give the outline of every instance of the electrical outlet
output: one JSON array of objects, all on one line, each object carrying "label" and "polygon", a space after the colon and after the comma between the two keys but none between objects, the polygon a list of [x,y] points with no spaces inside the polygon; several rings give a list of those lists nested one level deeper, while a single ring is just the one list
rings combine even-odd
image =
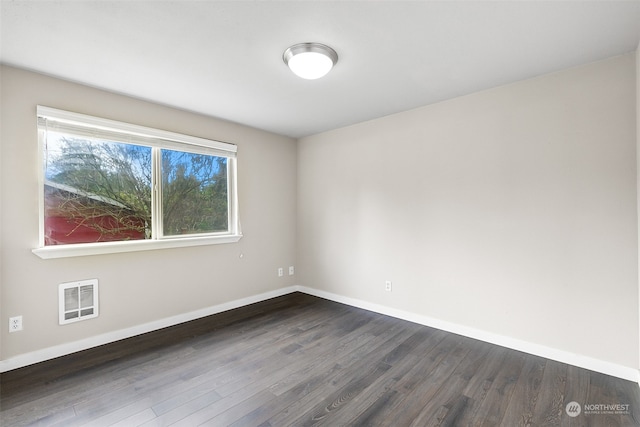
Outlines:
[{"label": "electrical outlet", "polygon": [[289,266],[289,274],[290,276],[295,274],[294,266]]},{"label": "electrical outlet", "polygon": [[15,316],[17,317],[13,317],[9,318],[9,332],[11,333],[21,331],[23,328],[23,321],[22,316]]},{"label": "electrical outlet", "polygon": [[390,292],[392,291],[392,282],[388,280],[386,281],[385,282],[385,291]]},{"label": "electrical outlet", "polygon": [[278,277],[283,277],[284,275],[284,269],[281,267],[282,268],[278,268]]}]

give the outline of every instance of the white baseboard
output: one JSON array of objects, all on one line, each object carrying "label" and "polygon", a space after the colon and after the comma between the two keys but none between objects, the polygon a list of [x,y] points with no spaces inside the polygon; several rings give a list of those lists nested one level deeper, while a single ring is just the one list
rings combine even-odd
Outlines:
[{"label": "white baseboard", "polygon": [[198,310],[174,316],[124,329],[99,335],[85,339],[51,347],[24,354],[4,360],[0,360],[0,373],[30,365],[91,348],[161,329],[244,306],[297,291],[297,287],[288,287],[224,303]]},{"label": "white baseboard", "polygon": [[636,369],[574,353],[569,352],[473,328],[414,313],[396,309],[373,303],[336,294],[302,286],[297,286],[298,291],[333,301],[341,303],[438,329],[519,351],[609,375],[635,382],[640,383],[640,372]]},{"label": "white baseboard", "polygon": [[628,380],[640,383],[640,372],[636,369],[569,352],[468,327],[434,318],[328,292],[302,286],[291,286],[244,298],[183,314],[69,343],[47,348],[0,361],[0,372],[8,371],[73,353],[138,335],[244,306],[298,291],[311,295],[427,326],[516,350]]}]

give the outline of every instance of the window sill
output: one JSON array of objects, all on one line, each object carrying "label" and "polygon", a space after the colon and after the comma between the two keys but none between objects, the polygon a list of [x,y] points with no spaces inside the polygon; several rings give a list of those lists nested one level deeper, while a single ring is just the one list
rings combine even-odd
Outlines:
[{"label": "window sill", "polygon": [[33,249],[32,253],[43,259],[49,259],[73,257],[108,254],[155,250],[183,247],[199,246],[232,243],[238,242],[242,238],[242,234],[228,234],[230,235],[199,237],[176,238],[161,240],[143,240],[120,242],[110,242],[94,243],[74,244],[50,246]]}]

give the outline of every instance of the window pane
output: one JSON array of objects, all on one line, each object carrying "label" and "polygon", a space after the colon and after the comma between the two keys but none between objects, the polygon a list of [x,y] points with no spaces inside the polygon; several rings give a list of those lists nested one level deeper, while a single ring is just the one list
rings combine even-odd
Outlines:
[{"label": "window pane", "polygon": [[151,210],[151,148],[97,139],[71,136],[49,131],[47,135],[45,150],[45,184],[44,188],[45,208],[45,245],[54,245],[110,241],[137,240],[150,238]]},{"label": "window pane", "polygon": [[202,154],[198,154],[169,150],[162,150],[162,188],[163,232],[165,236],[205,233],[228,231],[227,162],[228,158]]}]

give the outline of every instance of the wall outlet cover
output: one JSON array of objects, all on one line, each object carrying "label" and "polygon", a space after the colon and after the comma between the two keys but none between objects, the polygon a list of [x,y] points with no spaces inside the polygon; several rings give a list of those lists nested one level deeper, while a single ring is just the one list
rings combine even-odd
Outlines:
[{"label": "wall outlet cover", "polygon": [[17,332],[23,330],[23,321],[22,316],[17,316],[9,318],[9,331],[10,333]]}]

